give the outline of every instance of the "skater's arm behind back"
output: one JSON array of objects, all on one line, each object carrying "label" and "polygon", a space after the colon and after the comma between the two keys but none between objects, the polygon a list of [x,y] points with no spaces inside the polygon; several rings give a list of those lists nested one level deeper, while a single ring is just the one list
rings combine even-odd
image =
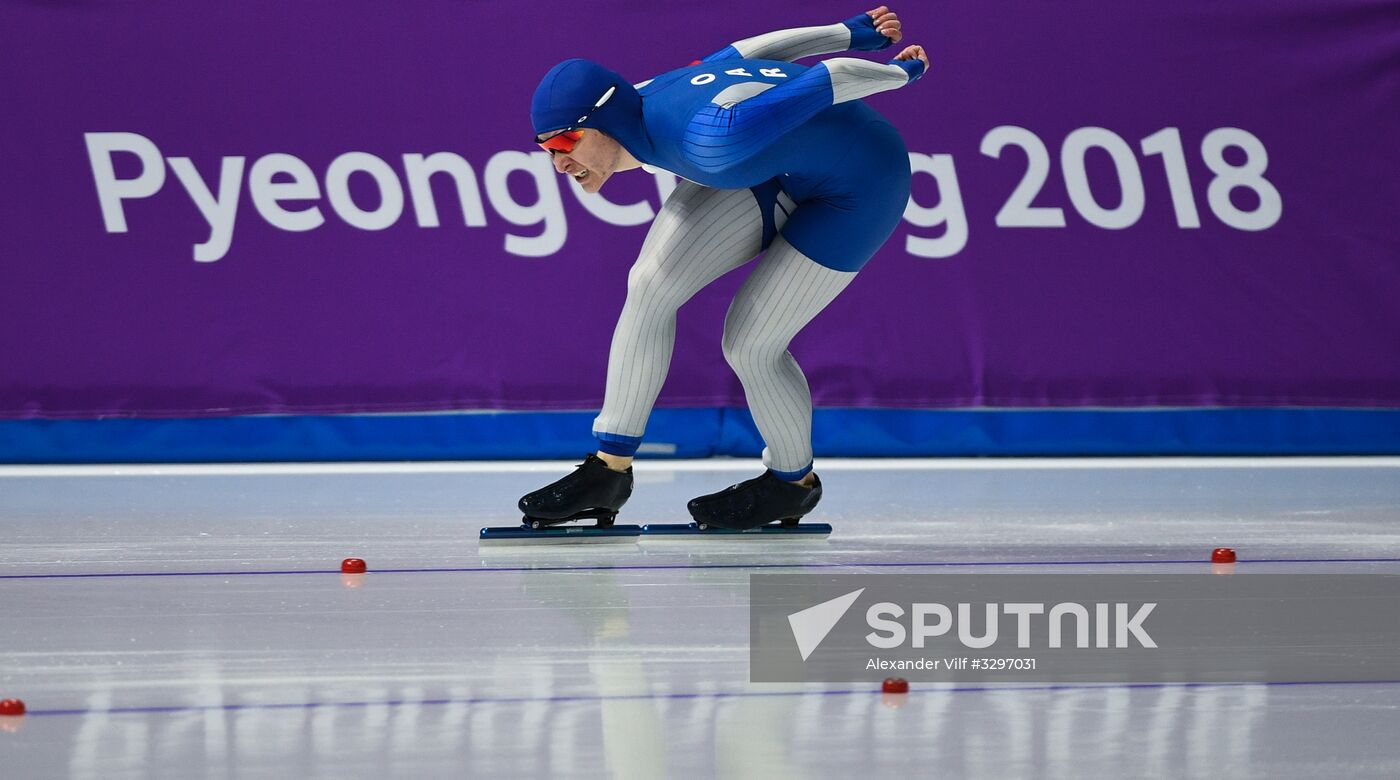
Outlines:
[{"label": "skater's arm behind back", "polygon": [[[704,58],[702,62],[712,62],[734,59],[762,59],[792,62],[805,57],[855,50],[874,50],[883,48],[900,39],[898,18],[885,7],[881,7],[836,24],[786,29],[762,34],[737,41]],[[880,29],[893,33],[888,37],[876,28],[876,18],[880,20]]]}]

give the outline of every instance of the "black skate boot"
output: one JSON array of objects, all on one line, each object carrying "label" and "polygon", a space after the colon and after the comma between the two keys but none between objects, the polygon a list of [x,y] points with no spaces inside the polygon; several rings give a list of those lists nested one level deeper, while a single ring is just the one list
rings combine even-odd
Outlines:
[{"label": "black skate boot", "polygon": [[731,486],[717,493],[695,498],[688,503],[688,508],[699,529],[719,528],[743,531],[779,522],[784,527],[796,527],[801,518],[816,506],[822,495],[821,481],[815,477],[811,488],[784,481],[769,470],[760,476]]},{"label": "black skate boot", "polygon": [[523,523],[534,530],[582,519],[596,519],[599,529],[612,526],[617,513],[629,498],[633,488],[633,473],[630,467],[624,472],[615,471],[595,455],[591,454],[572,473],[545,487],[530,493],[520,499],[518,505],[524,514]]}]

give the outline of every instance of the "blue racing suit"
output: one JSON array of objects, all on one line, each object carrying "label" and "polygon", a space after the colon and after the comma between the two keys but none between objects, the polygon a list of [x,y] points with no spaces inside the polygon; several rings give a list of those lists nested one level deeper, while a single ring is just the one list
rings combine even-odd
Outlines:
[{"label": "blue racing suit", "polygon": [[854,48],[866,50],[887,47],[891,41],[876,31],[871,18],[863,14],[836,25],[782,31],[737,42],[692,65],[662,74],[634,87],[612,72],[584,60],[568,60],[549,72],[535,96],[532,111],[537,134],[566,127],[595,127],[617,138],[634,157],[650,168],[666,170],[702,185],[722,189],[750,188],[757,198],[765,220],[764,248],[775,237],[774,207],[789,212],[780,233],[796,248],[823,266],[840,271],[858,271],[891,234],[903,215],[911,187],[907,151],[895,127],[858,98],[909,83],[924,72],[919,59],[881,64],[853,58],[834,58],[806,68],[785,59]]}]

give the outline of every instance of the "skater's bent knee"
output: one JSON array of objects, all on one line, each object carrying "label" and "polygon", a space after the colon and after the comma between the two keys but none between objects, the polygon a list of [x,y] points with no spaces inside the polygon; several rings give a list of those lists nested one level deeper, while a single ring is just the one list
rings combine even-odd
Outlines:
[{"label": "skater's bent knee", "polygon": [[726,329],[722,344],[725,360],[737,371],[743,372],[747,367],[779,360],[786,350],[786,345],[762,334],[748,333]]},{"label": "skater's bent knee", "polygon": [[631,299],[649,301],[673,299],[677,309],[695,291],[687,289],[685,277],[659,263],[639,262],[632,267],[628,277],[628,295]]},{"label": "skater's bent knee", "polygon": [[633,266],[628,275],[628,295],[645,295],[661,286],[662,276],[658,265],[639,262]]}]

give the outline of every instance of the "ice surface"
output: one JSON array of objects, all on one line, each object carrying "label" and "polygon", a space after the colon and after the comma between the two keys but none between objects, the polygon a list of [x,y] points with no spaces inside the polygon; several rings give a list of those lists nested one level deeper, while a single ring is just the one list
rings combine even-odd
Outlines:
[{"label": "ice surface", "polygon": [[[517,523],[515,499],[568,470],[565,463],[411,464],[341,466],[0,468],[0,698],[23,697],[31,714],[0,720],[0,777],[464,777],[468,776],[769,777],[1399,777],[1400,684],[1184,687],[922,686],[895,698],[866,685],[765,685],[748,683],[748,574],[814,565],[840,571],[999,570],[1207,571],[1212,547],[1235,547],[1242,571],[1400,571],[1400,460],[1396,459],[821,461],[824,503],[810,518],[834,525],[828,542],[773,545],[751,540],[488,551],[476,547],[479,527]],[[754,462],[639,461],[637,490],[618,522],[685,522],[685,500],[758,473]],[[366,558],[370,575],[340,575],[341,558]]]}]

